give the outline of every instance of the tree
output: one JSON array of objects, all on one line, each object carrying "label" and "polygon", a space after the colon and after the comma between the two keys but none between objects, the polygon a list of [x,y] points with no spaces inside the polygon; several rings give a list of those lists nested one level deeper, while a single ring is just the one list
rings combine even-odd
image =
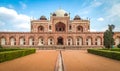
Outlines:
[{"label": "tree", "polygon": [[117,47],[120,48],[120,44],[118,44]]},{"label": "tree", "polygon": [[114,33],[113,30],[115,27],[115,26],[111,24],[112,25],[108,25],[108,31],[107,29],[104,33],[103,39],[104,37],[104,46],[109,49],[110,47],[111,49],[114,44],[114,40],[113,37]]}]

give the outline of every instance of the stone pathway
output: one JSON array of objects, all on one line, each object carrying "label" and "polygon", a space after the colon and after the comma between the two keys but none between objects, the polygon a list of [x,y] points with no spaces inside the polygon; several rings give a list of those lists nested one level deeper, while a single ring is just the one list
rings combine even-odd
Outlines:
[{"label": "stone pathway", "polygon": [[58,59],[57,59],[55,71],[64,71],[64,67],[63,64],[61,51],[59,51]]}]

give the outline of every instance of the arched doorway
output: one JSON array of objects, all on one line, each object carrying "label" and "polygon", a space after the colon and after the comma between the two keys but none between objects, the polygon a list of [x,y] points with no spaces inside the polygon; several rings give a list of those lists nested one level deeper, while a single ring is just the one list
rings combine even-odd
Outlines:
[{"label": "arched doorway", "polygon": [[83,43],[83,38],[81,37],[77,37],[76,40],[76,45],[82,45]]},{"label": "arched doorway", "polygon": [[57,40],[57,45],[63,45],[64,43],[63,42],[63,38],[62,37],[58,37]]},{"label": "arched doorway", "polygon": [[92,44],[92,37],[88,36],[90,37],[87,37],[86,41],[86,45],[91,46]]},{"label": "arched doorway", "polygon": [[10,45],[15,45],[16,43],[16,39],[13,37],[11,37],[10,40]]},{"label": "arched doorway", "polygon": [[67,40],[67,45],[72,45],[73,44],[73,40],[72,37],[68,37]]},{"label": "arched doorway", "polygon": [[101,38],[99,37],[98,36],[95,40],[95,44],[99,46],[101,45]]},{"label": "arched doorway", "polygon": [[1,45],[6,45],[6,39],[7,38],[3,37],[1,39]]}]

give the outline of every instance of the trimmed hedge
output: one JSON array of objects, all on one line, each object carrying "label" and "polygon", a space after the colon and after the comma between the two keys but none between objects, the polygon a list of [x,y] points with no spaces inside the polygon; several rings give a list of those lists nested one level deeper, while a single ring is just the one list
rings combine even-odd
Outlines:
[{"label": "trimmed hedge", "polygon": [[[16,49],[18,50],[8,51],[0,52],[0,63],[6,61],[14,59],[20,57],[34,53],[35,53],[36,50],[34,49]],[[9,50],[9,49],[8,48],[8,50]]]},{"label": "trimmed hedge", "polygon": [[87,51],[90,53],[102,56],[107,57],[113,59],[120,60],[120,52],[116,51],[105,50],[95,49],[88,49]]},{"label": "trimmed hedge", "polygon": [[120,48],[120,44],[118,44],[117,47]]},{"label": "trimmed hedge", "polygon": [[109,49],[112,51],[116,51],[120,52],[120,48],[117,48],[113,49]]},{"label": "trimmed hedge", "polygon": [[2,48],[4,49],[0,49],[0,52],[9,51],[19,50],[23,50],[22,49],[14,48]]}]

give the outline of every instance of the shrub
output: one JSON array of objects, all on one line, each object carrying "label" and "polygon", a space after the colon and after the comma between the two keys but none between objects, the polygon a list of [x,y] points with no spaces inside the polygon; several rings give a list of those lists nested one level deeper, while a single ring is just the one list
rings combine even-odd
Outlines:
[{"label": "shrub", "polygon": [[23,56],[28,55],[34,53],[35,53],[36,50],[34,49],[16,49],[18,50],[9,51],[5,51],[0,53],[0,63],[6,61],[10,60]]},{"label": "shrub", "polygon": [[9,51],[20,50],[22,49],[12,48],[2,48],[4,49],[0,49],[0,52]]},{"label": "shrub", "polygon": [[90,53],[102,56],[114,59],[119,60],[120,60],[120,52],[116,51],[105,50],[93,49],[88,49],[87,51]]},{"label": "shrub", "polygon": [[1,44],[0,47],[1,48],[3,48]]},{"label": "shrub", "polygon": [[112,51],[116,51],[120,52],[120,49],[118,48],[114,48],[116,49],[109,49]]},{"label": "shrub", "polygon": [[117,47],[120,48],[120,44],[118,44]]}]

